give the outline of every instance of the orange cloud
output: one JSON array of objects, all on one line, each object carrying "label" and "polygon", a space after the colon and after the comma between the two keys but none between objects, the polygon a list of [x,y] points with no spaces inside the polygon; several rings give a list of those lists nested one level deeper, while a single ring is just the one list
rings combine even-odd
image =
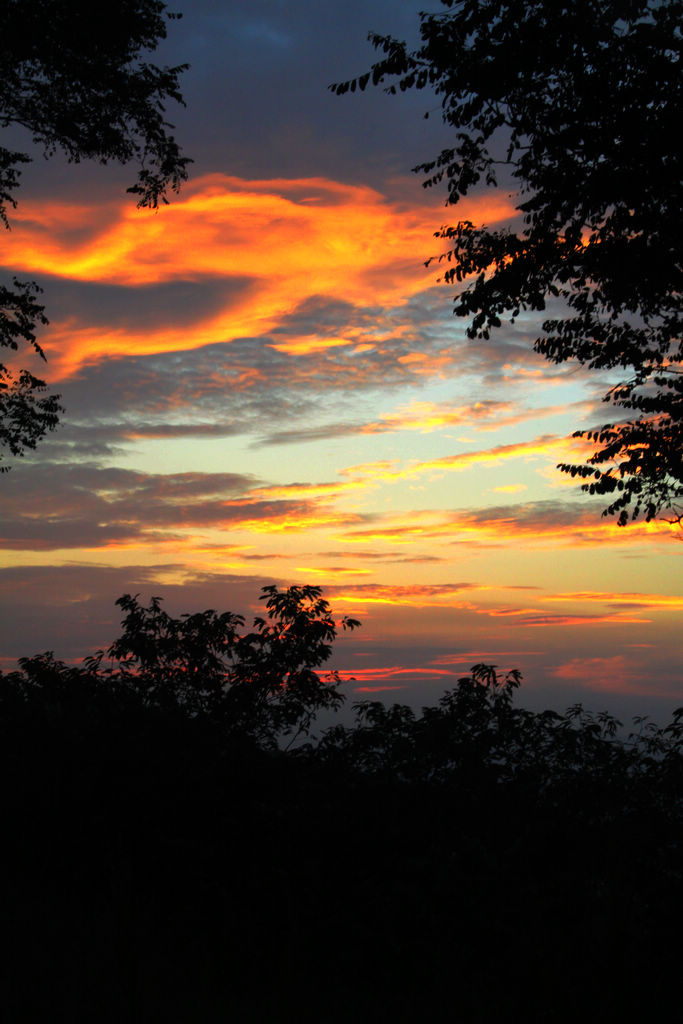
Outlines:
[{"label": "orange cloud", "polygon": [[[380,419],[357,423],[341,421],[337,423],[272,432],[266,439],[271,442],[311,441],[350,435],[370,435],[403,431],[418,431],[425,433],[456,426],[467,426],[478,432],[499,430],[504,427],[514,426],[527,421],[566,414],[574,414],[577,408],[593,408],[592,402],[579,402],[534,408],[518,409],[513,401],[487,401],[461,405],[423,401],[413,401],[391,413],[383,413]],[[561,450],[560,457],[582,457],[590,452],[590,446],[573,438],[566,440],[567,451]],[[424,354],[429,373],[437,373],[442,353]],[[398,329],[391,334],[394,339],[406,333]],[[498,458],[504,457],[505,452],[501,445]],[[451,365],[453,353],[450,349],[447,358]],[[469,439],[458,437],[459,441],[469,443]],[[376,333],[376,341],[381,340],[382,335]],[[405,362],[404,357],[399,357],[399,362]],[[507,490],[519,485],[508,485]],[[384,467],[389,468],[391,464],[385,462]],[[413,466],[411,472],[420,468]]]},{"label": "orange cloud", "polygon": [[358,464],[339,470],[340,475],[349,476],[363,476],[375,477],[389,473],[392,467],[397,464],[396,460],[382,460],[378,461]]},{"label": "orange cloud", "polygon": [[416,608],[435,607],[455,608],[498,619],[514,619],[514,626],[552,627],[559,626],[604,624],[638,624],[650,622],[652,620],[617,611],[595,614],[558,614],[534,607],[517,607],[477,604],[462,598],[462,591],[484,591],[494,589],[485,585],[463,584],[452,586],[445,584],[401,586],[391,586],[376,584],[361,584],[337,590],[334,596],[335,601],[352,602],[357,605],[369,604],[404,605]]},{"label": "orange cloud", "polygon": [[[458,406],[420,401],[413,401],[403,408],[393,413],[383,414],[380,420],[361,424],[358,432],[370,434],[403,430],[417,430],[426,433],[445,427],[465,424],[478,426],[481,421],[494,419],[502,412],[508,412],[514,407],[512,402],[480,402]],[[495,427],[521,421],[530,418],[534,413],[496,420]]]},{"label": "orange cloud", "polygon": [[338,577],[355,576],[363,575],[364,576],[371,574],[370,570],[361,568],[335,567],[325,567],[297,566],[296,571],[307,574],[321,577],[327,580],[333,580]]},{"label": "orange cloud", "polygon": [[[394,468],[395,463],[376,463],[372,474],[375,479],[389,482],[413,478],[426,473],[460,471],[479,466],[497,465],[502,462],[520,458],[531,459],[540,457],[565,458],[581,458],[583,452],[590,449],[581,439],[577,439],[551,435],[543,435],[533,440],[496,446],[471,452],[463,452],[426,461],[410,463],[399,469]],[[348,474],[356,473],[364,467],[356,466],[343,471]]]},{"label": "orange cloud", "polygon": [[397,665],[367,668],[351,668],[339,671],[345,677],[351,676],[353,682],[364,684],[353,688],[357,692],[377,692],[404,689],[407,684],[390,684],[380,685],[385,681],[408,677],[417,677],[423,680],[429,678],[439,679],[445,677],[452,677],[453,673],[447,670],[436,669],[430,665],[423,667],[405,667]]},{"label": "orange cloud", "polygon": [[[371,526],[349,530],[338,537],[346,543],[371,543],[408,544],[416,541],[441,540],[450,543],[466,543],[497,547],[518,543],[522,538],[527,546],[557,545],[575,547],[591,546],[604,542],[630,544],[669,541],[671,526],[665,522],[657,521],[632,523],[625,531],[612,519],[601,516],[595,505],[564,505],[558,502],[540,501],[531,503],[479,509],[450,513],[428,510],[411,511],[411,522],[407,525],[403,518],[389,516],[378,518]],[[524,447],[511,445],[506,448]]]},{"label": "orange cloud", "polygon": [[489,449],[460,453],[421,463],[407,469],[406,475],[435,471],[457,471],[481,465],[495,465],[511,459],[522,458],[529,459],[552,454],[555,458],[558,451],[565,452],[576,447],[575,439],[548,435],[544,435],[530,441],[495,446]]},{"label": "orange cloud", "polygon": [[451,607],[463,609],[475,610],[476,606],[469,601],[463,599],[462,594],[474,590],[488,590],[487,586],[468,583],[450,584],[422,584],[388,585],[372,583],[330,588],[335,602],[349,602],[355,605],[374,604],[407,606],[415,608],[436,607]]},{"label": "orange cloud", "polygon": [[439,665],[459,667],[465,664],[470,666],[475,662],[489,663],[490,659],[529,656],[538,656],[545,652],[538,650],[494,650],[480,649],[478,650],[441,656],[430,661],[430,665]]},{"label": "orange cloud", "polygon": [[326,497],[334,496],[342,492],[350,490],[365,489],[368,485],[368,481],[361,479],[353,479],[345,481],[317,483],[300,483],[269,486],[255,489],[250,492],[250,498],[259,499],[284,499]]},{"label": "orange cloud", "polygon": [[[490,422],[478,422],[475,427],[479,431],[494,431],[506,426],[513,426],[531,420],[535,420],[559,415],[568,414],[575,416],[577,412],[594,410],[596,406],[593,401],[578,401],[569,403],[519,409],[507,416],[487,418]],[[512,409],[513,403],[507,403]]]},{"label": "orange cloud", "polygon": [[634,592],[617,593],[613,592],[599,592],[585,591],[572,593],[554,594],[546,599],[554,601],[572,601],[605,603],[613,605],[624,605],[629,607],[656,608],[670,609],[674,610],[683,608],[683,595],[645,594]]},{"label": "orange cloud", "polygon": [[446,670],[435,669],[431,666],[427,667],[382,666],[384,667],[365,668],[348,670],[353,672],[355,680],[367,680],[389,678],[398,676],[421,675],[428,674],[438,676],[448,676],[453,674]]},{"label": "orange cloud", "polygon": [[[175,351],[271,333],[283,317],[312,295],[342,296],[354,305],[403,305],[410,297],[434,284],[434,274],[418,259],[433,228],[434,211],[419,204],[412,209],[391,202],[373,189],[318,179],[248,181],[218,174],[198,178],[170,205],[153,214],[122,203],[113,217],[111,205],[101,214],[95,204],[23,203],[14,218],[14,230],[4,243],[0,260],[13,270],[132,287],[172,281],[222,278],[241,284],[219,312],[202,318],[200,310],[191,330],[186,326],[129,330],[84,328],[75,322],[54,325],[46,336],[62,377],[71,374],[82,364],[102,357]],[[510,200],[500,195],[463,200],[463,215],[476,222],[496,223],[515,214]],[[306,352],[317,346],[373,344],[372,331],[353,331],[321,340],[306,334],[276,342],[291,351]],[[87,238],[74,236],[73,225],[88,225]]]},{"label": "orange cloud", "polygon": [[650,619],[624,615],[619,613],[594,615],[558,615],[529,609],[519,613],[524,618],[515,625],[535,627],[553,628],[563,626],[584,626],[608,624],[645,624],[651,622]]},{"label": "orange cloud", "polygon": [[[298,511],[279,513],[275,509],[271,516],[259,518],[227,519],[225,525],[234,531],[238,530],[256,533],[270,533],[299,532],[328,527],[336,528],[347,523],[353,523],[359,521],[359,516],[352,514],[344,514],[321,509],[308,512]],[[217,526],[223,525],[217,521]]]}]

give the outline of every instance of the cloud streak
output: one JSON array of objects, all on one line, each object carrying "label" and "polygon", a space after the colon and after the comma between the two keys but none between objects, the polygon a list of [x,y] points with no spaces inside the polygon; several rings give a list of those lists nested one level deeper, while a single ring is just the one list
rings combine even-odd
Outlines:
[{"label": "cloud streak", "polygon": [[203,473],[147,474],[124,469],[61,465],[37,475],[9,477],[4,498],[4,514],[0,530],[0,544],[8,550],[53,550],[65,548],[103,548],[166,542],[176,549],[198,543],[197,532],[207,528],[264,533],[307,530],[322,526],[339,527],[359,521],[359,516],[338,511],[322,501],[264,499],[250,493],[254,479],[240,474]]},{"label": "cloud streak", "polygon": [[601,506],[593,502],[563,502],[551,500],[460,510],[451,513],[432,510],[413,510],[409,524],[401,517],[375,515],[371,524],[345,531],[342,536],[349,543],[381,543],[402,544],[413,543],[417,540],[432,542],[440,539],[448,543],[460,543],[501,547],[518,544],[521,539],[531,548],[547,546],[588,547],[608,541],[627,544],[670,542],[671,529],[666,523],[654,522],[633,524],[626,534],[613,520],[600,516]]},{"label": "cloud streak", "polygon": [[465,426],[478,431],[494,430],[517,425],[524,422],[567,413],[571,407],[592,408],[592,403],[572,403],[572,406],[562,405],[523,409],[508,401],[485,400],[469,404],[437,403],[413,400],[408,405],[390,413],[384,413],[380,419],[357,423],[347,422],[322,424],[318,426],[276,431],[262,437],[258,443],[270,445],[323,440],[352,435],[368,435],[406,431],[418,431],[422,433],[430,433],[436,430]]}]

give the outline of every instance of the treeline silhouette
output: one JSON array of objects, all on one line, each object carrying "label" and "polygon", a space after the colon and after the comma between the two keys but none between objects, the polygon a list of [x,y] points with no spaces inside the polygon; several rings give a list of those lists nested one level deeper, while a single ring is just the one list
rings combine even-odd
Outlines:
[{"label": "treeline silhouette", "polygon": [[461,1022],[660,1019],[677,992],[679,966],[683,708],[665,728],[638,719],[626,739],[611,715],[592,715],[578,705],[561,714],[520,709],[513,700],[521,676],[478,664],[430,709],[359,702],[354,725],[338,724],[312,739],[316,713],[341,705],[340,678],[318,672],[331,653],[337,627],[318,587],[263,588],[266,612],[246,631],[241,616],[209,612],[173,619],[155,598],[147,608],[128,595],[118,601],[125,613],[121,639],[75,668],[45,654],[20,661],[20,670],[0,676],[3,838],[2,903],[8,952],[0,959],[5,1020],[92,1022],[456,1021]]}]

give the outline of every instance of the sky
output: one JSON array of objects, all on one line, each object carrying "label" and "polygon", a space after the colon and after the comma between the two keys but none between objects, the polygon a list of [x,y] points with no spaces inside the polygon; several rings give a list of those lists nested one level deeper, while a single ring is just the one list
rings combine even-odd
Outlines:
[{"label": "sky", "polygon": [[115,640],[121,615],[113,601],[122,594],[160,595],[173,615],[210,608],[256,614],[262,585],[319,584],[336,614],[360,618],[361,630],[339,638],[330,665],[349,678],[347,696],[430,705],[476,662],[522,670],[521,704],[560,709],[577,702],[627,718],[639,712],[663,719],[682,703],[680,534],[663,522],[619,527],[555,465],[590,453],[571,432],[606,421],[601,399],[610,380],[573,364],[554,366],[532,351],[541,318],[528,314],[496,331],[487,342],[467,340],[465,321],[452,317],[453,287],[438,283],[436,231],[457,218],[497,227],[515,223],[515,195],[508,190],[472,192],[455,211],[444,206],[445,194],[423,189],[411,168],[449,143],[435,97],[425,93],[385,96],[379,89],[336,98],[327,86],[366,71],[374,59],[368,30],[416,41],[418,3],[405,0],[281,0],[187,0],[154,62],[191,64],[182,81],[186,107],[167,111],[192,166],[182,193],[156,212],[137,210],[126,190],[136,170],[39,157],[27,168],[0,255],[3,271],[40,282],[50,324],[41,337],[49,363],[29,367],[56,386],[66,410],[61,427],[0,480],[0,669],[42,650],[74,662]]}]

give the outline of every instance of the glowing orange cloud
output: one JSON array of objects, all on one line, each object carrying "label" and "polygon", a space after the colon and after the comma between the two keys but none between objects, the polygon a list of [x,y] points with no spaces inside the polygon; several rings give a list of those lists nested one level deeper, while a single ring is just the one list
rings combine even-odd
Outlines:
[{"label": "glowing orange cloud", "polygon": [[570,601],[595,602],[646,608],[679,609],[683,608],[683,595],[644,594],[635,592],[616,593],[612,592],[583,592],[556,594],[550,596],[547,600],[558,601]]},{"label": "glowing orange cloud", "polygon": [[325,567],[298,566],[296,571],[311,575],[323,577],[326,580],[333,580],[338,577],[369,575],[371,574],[370,570],[361,568]]},{"label": "glowing orange cloud", "polygon": [[[549,435],[543,435],[533,440],[496,446],[492,448],[454,454],[427,461],[410,463],[400,468],[395,468],[395,463],[375,463],[372,475],[374,479],[390,482],[413,478],[426,473],[438,473],[464,470],[479,466],[497,465],[501,462],[519,458],[551,457],[556,460],[562,457],[572,458],[581,457],[581,453],[591,450],[585,441],[578,439]],[[343,471],[347,475],[356,475],[362,471],[363,466],[353,466]]]},{"label": "glowing orange cloud", "polygon": [[533,458],[547,455],[566,450],[574,446],[574,440],[563,437],[545,435],[530,441],[501,445],[488,449],[460,453],[416,464],[398,475],[413,475],[437,471],[458,471],[481,465],[496,465],[503,461],[520,458]]},{"label": "glowing orange cloud", "polygon": [[[584,442],[571,438],[546,435],[530,441],[501,445],[488,449],[459,453],[427,461],[410,463],[398,468],[396,460],[355,465],[339,471],[339,475],[352,477],[347,486],[358,488],[374,486],[382,482],[394,482],[411,479],[426,473],[460,471],[479,466],[497,465],[501,462],[521,458],[551,457],[555,459],[562,457],[581,457],[578,453],[586,447]],[[347,535],[346,539],[355,540],[390,539],[396,540],[411,539],[417,535],[436,536],[447,526],[452,532],[454,523],[452,519],[442,525],[426,522],[415,512],[411,526],[402,523]],[[464,514],[458,518],[458,528],[464,532],[471,532],[472,528]],[[344,484],[315,485],[333,491],[344,489]],[[523,489],[524,485],[513,484],[496,489],[512,491]],[[511,506],[510,515],[512,521],[516,510]]]},{"label": "glowing orange cloud", "polygon": [[[101,214],[96,204],[23,204],[14,217],[14,230],[4,244],[0,260],[14,270],[133,287],[177,280],[226,279],[240,285],[219,313],[203,317],[200,309],[193,328],[85,329],[75,321],[54,326],[47,337],[63,377],[85,362],[103,357],[175,351],[271,333],[284,316],[313,295],[342,297],[353,305],[399,305],[434,283],[434,275],[420,261],[433,231],[434,212],[423,205],[410,209],[389,201],[373,189],[320,179],[249,181],[222,175],[211,175],[194,180],[172,204],[153,214],[122,203],[114,217],[110,205]],[[510,200],[499,195],[463,201],[463,215],[476,222],[495,223],[515,215]],[[329,338],[282,338],[277,344],[303,353],[324,345],[373,344],[372,332],[348,330]],[[88,238],[74,240],[73,224],[89,225]]]},{"label": "glowing orange cloud", "polygon": [[339,470],[340,475],[348,476],[373,477],[384,474],[390,471],[392,467],[396,465],[396,461],[381,460],[379,461],[358,464]]},{"label": "glowing orange cloud", "polygon": [[[418,430],[424,433],[451,426],[466,425],[478,431],[494,431],[504,427],[517,425],[527,421],[574,412],[578,409],[593,409],[594,403],[587,401],[524,409],[515,408],[515,403],[491,401],[456,406],[422,401],[414,401],[395,412],[385,414],[378,420],[365,423],[356,428],[359,433],[370,434],[402,430]],[[409,357],[401,357],[400,361],[417,362],[424,357],[433,369],[434,358],[423,353],[411,353]]]},{"label": "glowing orange cloud", "polygon": [[535,607],[502,606],[494,604],[477,604],[463,596],[473,592],[492,591],[492,586],[476,584],[431,584],[389,585],[373,583],[360,583],[330,588],[335,602],[353,603],[357,607],[370,604],[405,606],[415,608],[448,607],[471,612],[496,619],[512,619],[515,626],[552,627],[556,626],[625,623],[633,624],[651,621],[620,610],[595,614],[558,614]]},{"label": "glowing orange cloud", "polygon": [[526,608],[520,615],[524,616],[523,621],[515,624],[531,627],[554,628],[561,626],[585,626],[611,624],[649,624],[650,619],[624,615],[623,613],[619,613],[595,615],[556,615]]},{"label": "glowing orange cloud", "polygon": [[[595,403],[588,401],[578,401],[569,403],[519,409],[505,416],[488,416],[474,424],[476,431],[494,431],[506,426],[513,426],[526,421],[570,413],[575,416],[577,412],[595,410]],[[552,377],[543,378],[546,383],[552,382]],[[513,403],[505,403],[511,407]]]},{"label": "glowing orange cloud", "polygon": [[268,486],[250,491],[250,498],[257,499],[283,499],[329,497],[348,490],[365,489],[368,485],[368,481],[361,479],[354,479],[345,481],[316,483],[300,483]]},{"label": "glowing orange cloud", "polygon": [[529,514],[529,508],[511,505],[508,509],[465,511],[453,514],[429,510],[416,510],[411,513],[411,521],[408,525],[401,519],[387,516],[368,527],[349,530],[338,536],[338,540],[348,543],[366,543],[411,544],[416,541],[441,540],[450,543],[469,543],[477,545],[498,547],[518,543],[522,538],[528,546],[549,544],[574,547],[591,546],[604,542],[629,544],[668,541],[671,528],[666,522],[656,521],[631,523],[627,532],[612,519],[597,517],[595,508],[587,508],[585,512],[566,520],[542,509]]},{"label": "glowing orange cloud", "polygon": [[356,586],[350,585],[343,588],[333,588],[334,600],[338,602],[351,602],[355,604],[368,604],[399,605],[413,607],[453,607],[472,610],[476,607],[470,602],[462,599],[462,593],[474,590],[488,590],[488,586],[469,584],[428,584],[386,585],[369,583]]},{"label": "glowing orange cloud", "polygon": [[430,665],[425,667],[406,667],[394,665],[385,667],[361,668],[351,668],[339,671],[351,682],[365,684],[353,687],[355,692],[364,693],[380,692],[404,689],[407,684],[389,684],[381,685],[384,680],[392,680],[408,677],[417,677],[421,679],[432,678],[437,679],[445,677],[452,677],[453,673],[447,670],[436,669]]},{"label": "glowing orange cloud", "polygon": [[[340,423],[321,430],[281,431],[270,436],[275,440],[312,440],[345,435],[369,435],[407,431],[427,433],[446,428],[465,425],[478,432],[495,431],[531,420],[575,412],[576,408],[593,408],[592,402],[579,402],[534,408],[519,408],[514,402],[489,400],[470,404],[437,403],[426,401],[413,401],[390,413],[383,413],[379,419],[356,423]],[[410,353],[410,361],[414,364],[413,355],[424,355],[424,371],[438,375],[442,357],[442,353]],[[590,449],[588,445],[581,445],[575,439],[567,442],[575,452],[588,455]],[[407,333],[399,328],[390,335],[394,339]],[[375,331],[375,339],[379,347],[384,335]],[[448,350],[447,360],[452,367],[452,350]],[[399,362],[405,362],[404,357],[399,357]],[[387,462],[384,468],[391,468]],[[323,339],[317,347],[323,345]]]},{"label": "glowing orange cloud", "polygon": [[226,521],[225,525],[233,531],[237,530],[258,533],[271,533],[298,532],[327,527],[337,527],[346,523],[356,522],[361,518],[353,514],[344,514],[321,510],[309,512],[274,513],[270,518],[250,518],[246,515],[244,519]]},{"label": "glowing orange cloud", "polygon": [[349,669],[353,674],[355,681],[364,681],[377,680],[399,676],[422,675],[447,676],[452,675],[452,673],[446,670],[436,669],[430,666],[426,668],[418,667],[389,666],[391,667],[357,668]]},{"label": "glowing orange cloud", "polygon": [[[402,430],[417,430],[426,433],[445,427],[465,424],[470,425],[476,422],[494,417],[502,411],[510,411],[513,407],[511,402],[477,402],[471,405],[451,406],[422,401],[413,401],[403,408],[393,413],[383,414],[380,420],[363,424],[359,429],[360,433],[370,434]],[[513,421],[509,418],[497,421],[496,425],[506,425]],[[529,417],[520,415],[519,420]]]},{"label": "glowing orange cloud", "polygon": [[481,662],[482,659],[517,657],[528,656],[537,656],[544,653],[540,650],[497,650],[495,651],[483,649],[478,650],[449,655],[444,655],[430,661],[430,665],[439,665],[459,667],[466,663],[471,665],[474,660]]}]

